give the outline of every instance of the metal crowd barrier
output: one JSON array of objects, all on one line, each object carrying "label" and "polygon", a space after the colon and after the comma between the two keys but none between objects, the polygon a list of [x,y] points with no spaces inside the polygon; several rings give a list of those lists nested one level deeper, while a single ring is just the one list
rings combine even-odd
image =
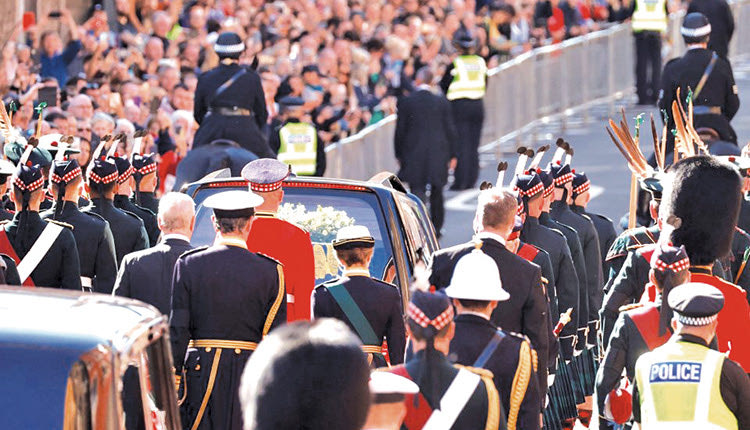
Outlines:
[{"label": "metal crowd barrier", "polygon": [[[530,133],[535,134],[538,127],[551,119],[564,118],[573,112],[597,103],[610,103],[610,109],[614,114],[614,101],[633,92],[635,63],[633,38],[630,23],[625,23],[565,41],[559,44],[538,48],[502,64],[489,72],[485,101],[485,119],[481,143],[483,151],[491,150],[506,142],[512,142]],[[364,180],[383,170],[397,172],[398,166],[394,155],[393,140],[396,123],[395,114],[349,137],[326,148],[328,161],[326,176]],[[750,20],[750,0],[731,1],[736,27],[730,46],[730,55],[735,59],[750,53],[750,26],[739,25]],[[671,15],[668,32],[669,59],[682,55],[685,49],[679,29],[685,12],[681,11]]]}]

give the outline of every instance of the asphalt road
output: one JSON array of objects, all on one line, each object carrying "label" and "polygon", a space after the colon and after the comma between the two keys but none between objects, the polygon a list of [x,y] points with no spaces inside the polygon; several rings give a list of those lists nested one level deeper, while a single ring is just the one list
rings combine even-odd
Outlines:
[{"label": "asphalt road", "polygon": [[[609,105],[595,106],[567,118],[564,125],[559,121],[551,122],[537,129],[537,141],[532,143],[530,135],[521,140],[520,144],[533,148],[549,143],[554,147],[554,142],[559,136],[570,142],[576,152],[571,164],[574,169],[586,172],[592,184],[592,199],[589,205],[589,211],[607,216],[617,222],[628,210],[630,173],[622,156],[606,134],[605,125],[609,117]],[[474,213],[478,191],[470,190],[461,192],[446,191],[446,217],[440,242],[443,247],[465,242],[471,238]],[[750,61],[733,64],[741,100],[741,108],[732,123],[738,135],[740,144],[750,142],[750,97],[743,96],[750,93]],[[485,180],[495,182],[497,175],[496,168],[498,161],[508,161],[512,171],[517,159],[512,145],[505,145],[502,151],[491,150],[481,153],[480,160],[481,170],[478,183]],[[625,98],[615,103],[616,121],[620,119],[620,108],[624,107],[632,129],[637,113],[653,113],[658,122],[657,109],[635,105],[635,96]],[[648,157],[652,152],[650,138],[646,138],[642,145],[642,150]],[[541,164],[546,164],[553,155],[548,153]],[[511,178],[506,173],[506,183]],[[502,152],[498,160],[497,152]]]}]

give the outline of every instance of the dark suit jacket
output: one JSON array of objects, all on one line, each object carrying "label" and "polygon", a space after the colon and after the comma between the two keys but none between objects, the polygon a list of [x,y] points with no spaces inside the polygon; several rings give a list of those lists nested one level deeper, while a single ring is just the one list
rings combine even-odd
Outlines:
[{"label": "dark suit jacket", "polygon": [[[489,321],[477,315],[462,314],[455,317],[455,334],[450,345],[450,357],[458,364],[472,366],[479,357],[498,329]],[[529,341],[522,336],[504,331],[504,337],[483,368],[492,371],[494,376],[493,380],[498,390],[505,411],[510,416],[510,400],[513,389],[515,376],[521,359],[533,362],[530,350],[525,357],[521,357],[521,345]],[[532,375],[526,388],[524,396],[517,414],[517,429],[526,430],[539,429],[539,415],[542,410],[538,379]]]},{"label": "dark suit jacket", "polygon": [[129,212],[121,210],[115,207],[112,200],[102,199],[93,199],[91,205],[82,210],[97,213],[108,222],[114,238],[116,255],[118,264],[121,263],[125,255],[132,252],[148,248],[149,244],[148,236],[143,223],[138,216]]},{"label": "dark suit jacket", "polygon": [[455,157],[457,152],[457,134],[451,113],[450,106],[446,98],[426,90],[419,90],[407,97],[400,100],[398,104],[398,114],[394,141],[396,157],[400,164],[399,178],[413,187],[423,186],[427,184],[441,186],[446,184],[448,173],[448,164],[451,158]]},{"label": "dark suit jacket", "polygon": [[115,295],[137,299],[157,307],[162,314],[169,315],[171,310],[172,278],[176,261],[184,253],[192,248],[189,242],[178,238],[169,238],[154,247],[144,250],[131,253],[125,256],[119,270],[113,294]]},{"label": "dark suit jacket", "polygon": [[[503,288],[510,294],[510,298],[499,303],[492,316],[492,323],[505,330],[524,334],[529,338],[539,357],[538,375],[540,380],[546,381],[546,374],[549,343],[548,334],[548,304],[542,285],[540,268],[507,250],[503,244],[493,239],[483,238],[482,251],[495,260],[499,270]],[[433,254],[432,269],[430,281],[437,289],[443,289],[449,285],[456,264],[460,258],[476,248],[473,242],[464,244],[441,250]]]}]

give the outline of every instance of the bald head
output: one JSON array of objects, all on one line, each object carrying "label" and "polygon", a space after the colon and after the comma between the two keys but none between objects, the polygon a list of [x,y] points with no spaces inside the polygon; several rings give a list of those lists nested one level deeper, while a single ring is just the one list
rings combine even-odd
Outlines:
[{"label": "bald head", "polygon": [[495,188],[491,188],[481,192],[479,196],[476,217],[477,223],[483,230],[493,232],[505,237],[509,234],[513,227],[518,204],[516,196],[507,189]]},{"label": "bald head", "polygon": [[160,199],[157,218],[159,227],[163,234],[181,234],[190,237],[192,234],[195,216],[195,206],[193,200],[185,194],[174,192],[169,192]]}]

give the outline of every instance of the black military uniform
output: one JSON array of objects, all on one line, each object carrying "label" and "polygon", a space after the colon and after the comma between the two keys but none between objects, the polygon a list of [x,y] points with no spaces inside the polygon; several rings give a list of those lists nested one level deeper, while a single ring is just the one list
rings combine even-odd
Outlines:
[{"label": "black military uniform", "polygon": [[114,239],[117,262],[120,263],[125,255],[131,252],[148,248],[149,244],[148,237],[142,221],[134,214],[120,210],[114,206],[113,201],[104,196],[104,190],[114,186],[118,176],[118,171],[114,161],[105,157],[100,157],[91,161],[87,176],[92,194],[91,205],[85,208],[83,212],[92,212],[102,217],[109,223]]},{"label": "black military uniform", "polygon": [[218,139],[228,139],[236,142],[242,147],[262,158],[273,158],[275,157],[260,129],[265,125],[268,115],[259,75],[247,66],[241,65],[236,61],[245,49],[244,43],[236,33],[226,32],[219,36],[214,48],[222,62],[219,66],[200,75],[195,93],[194,114],[195,119],[200,125],[194,137],[194,147],[200,147]]},{"label": "black military uniform", "polygon": [[[602,297],[602,285],[601,252],[599,248],[599,239],[592,221],[586,217],[573,212],[568,204],[569,195],[572,189],[571,185],[573,178],[573,174],[568,163],[559,163],[549,165],[548,169],[554,181],[555,187],[564,189],[561,200],[554,201],[551,206],[551,216],[558,221],[575,229],[579,236],[586,265],[587,290],[588,305],[586,309],[588,313],[588,325],[589,331],[592,335],[596,330],[598,318],[598,310],[601,305]],[[593,341],[593,337],[589,337],[589,342]],[[583,295],[583,287],[580,291]]]},{"label": "black military uniform", "polygon": [[426,342],[428,346],[420,350],[403,365],[393,367],[389,371],[412,380],[419,386],[419,393],[415,395],[407,395],[406,402],[407,412],[401,429],[410,430],[422,429],[430,416],[441,406],[441,400],[456,377],[466,375],[460,369],[479,375],[480,379],[476,387],[450,429],[505,429],[505,415],[502,410],[499,395],[492,380],[493,376],[489,370],[455,366],[451,364],[443,353],[435,349],[434,342],[438,332],[452,323],[453,309],[448,299],[444,295],[432,294],[418,290],[413,292],[407,314],[410,330],[415,338]]},{"label": "black military uniform", "polygon": [[131,163],[133,167],[134,189],[134,193],[131,198],[131,202],[138,206],[148,210],[155,214],[158,214],[159,199],[156,197],[155,192],[146,192],[141,189],[141,181],[148,176],[157,174],[157,164],[153,153],[143,155],[135,152],[132,156]]},{"label": "black military uniform", "polygon": [[[115,207],[125,212],[129,212],[136,215],[143,223],[147,233],[149,241],[149,245],[155,245],[158,241],[161,232],[159,229],[156,214],[147,209],[137,205],[130,200],[130,192],[131,188],[122,184],[131,181],[134,170],[130,162],[127,158],[115,155],[112,159],[117,167],[118,173],[118,189],[113,201]],[[125,195],[120,192],[119,187],[125,187]]]},{"label": "black military uniform", "polygon": [[162,314],[169,315],[171,310],[172,286],[172,279],[176,261],[181,255],[192,249],[188,238],[177,235],[166,235],[161,242],[153,247],[126,255],[120,266],[113,294],[119,296],[137,299],[155,306]]},{"label": "black military uniform", "polygon": [[96,292],[108,294],[112,291],[117,271],[117,264],[113,234],[106,220],[92,212],[83,212],[79,210],[77,202],[63,200],[66,186],[82,176],[82,172],[76,160],[62,160],[53,162],[51,178],[51,183],[58,187],[59,198],[53,208],[42,213],[42,218],[55,220],[64,222],[73,226],[72,232],[75,239],[79,257],[82,287]]},{"label": "black military uniform", "polygon": [[728,60],[728,54],[729,44],[735,28],[735,23],[731,8],[725,0],[691,0],[688,4],[687,13],[699,12],[706,16],[711,26],[711,34],[708,43],[708,49],[715,52],[721,57]]},{"label": "black military uniform", "polygon": [[244,166],[259,158],[247,149],[242,148],[235,142],[227,140],[218,140],[205,145],[191,149],[177,166],[175,183],[172,191],[180,191],[184,185],[198,180],[210,173],[226,168],[230,170],[231,176],[239,177]]},{"label": "black military uniform", "polygon": [[[188,418],[186,425],[193,428],[241,430],[242,426],[242,413],[238,396],[240,378],[247,361],[257,345],[270,330],[286,321],[286,298],[282,265],[270,258],[247,250],[245,238],[222,236],[213,246],[195,249],[182,255],[177,261],[174,272],[171,323],[171,342],[176,373],[179,377],[185,370],[187,396],[183,407]],[[225,191],[205,199],[204,206],[213,209],[218,223],[223,219],[251,219],[254,214],[253,208],[263,201],[260,197],[247,191]],[[189,346],[198,349],[185,359]]]},{"label": "black military uniform", "polygon": [[[540,268],[509,251],[505,246],[502,238],[490,233],[480,233],[474,238],[482,243],[482,251],[494,260],[498,268],[503,287],[510,293],[510,299],[499,303],[492,315],[492,323],[506,330],[528,336],[539,356],[538,379],[546,380],[549,352],[549,308],[542,284]],[[475,250],[475,242],[468,243],[437,251],[433,256],[431,269],[430,283],[439,290],[448,287],[457,269],[457,265],[461,258]]]},{"label": "black military uniform", "polygon": [[[673,285],[659,285],[663,290],[653,303],[640,303],[622,308],[618,317],[603,360],[597,374],[596,387],[599,415],[600,419],[610,420],[614,417],[605,416],[607,397],[610,392],[617,387],[624,368],[630,382],[634,381],[636,360],[644,353],[666,343],[672,333],[671,326],[672,312],[666,304],[662,302],[667,300]],[[671,271],[677,274],[685,272],[689,266],[689,260],[684,248],[656,245],[649,264],[650,269],[661,272]]]},{"label": "black military uniform", "polygon": [[[667,126],[669,130],[676,128],[672,116],[672,103],[676,96],[676,90],[680,88],[683,106],[687,112],[687,106],[684,102],[689,93],[688,86],[693,90],[694,116],[694,128],[708,127],[716,131],[723,141],[737,143],[737,135],[729,123],[738,111],[740,102],[732,70],[728,61],[712,51],[697,45],[693,45],[682,57],[672,60],[665,65],[662,77],[660,96],[658,105],[660,109],[666,109],[669,115],[669,120]],[[686,16],[681,30],[687,45],[700,43],[710,36],[711,28],[706,17],[699,13],[693,13]],[[668,132],[667,154],[673,151],[674,136]]]},{"label": "black military uniform", "polygon": [[[560,336],[560,344],[563,357],[570,359],[572,355],[573,344],[577,329],[586,327],[587,320],[586,316],[579,317],[579,286],[576,272],[573,265],[569,248],[563,235],[540,224],[538,219],[527,214],[521,234],[521,240],[538,247],[548,252],[552,263],[559,311],[563,312],[569,308],[573,309],[571,324],[566,325]],[[531,198],[543,192],[544,186],[538,174],[532,172],[528,174],[520,175],[516,178],[516,189],[523,198],[526,211],[528,211],[528,203]],[[555,320],[559,315],[556,315],[551,319]]]},{"label": "black military uniform", "polygon": [[[284,112],[284,120],[278,126],[273,128],[269,138],[269,145],[271,149],[280,158],[278,159],[291,165],[293,173],[300,175],[310,175],[310,173],[302,173],[299,169],[300,160],[295,160],[296,157],[289,157],[279,152],[282,148],[282,142],[281,133],[283,128],[289,124],[302,124],[309,127],[314,127],[314,125],[301,122],[300,117],[303,113],[298,109],[304,105],[304,99],[297,97],[287,96],[278,101]],[[326,163],[325,144],[316,129],[315,134],[315,170],[312,176],[323,176],[326,169]],[[286,151],[290,152],[294,148],[289,147]],[[295,142],[287,142],[287,145],[293,144]],[[299,142],[299,146],[307,142]],[[290,140],[294,140],[293,136]]]},{"label": "black military uniform", "polygon": [[[493,373],[493,381],[500,395],[503,408],[507,413],[507,424],[509,428],[528,429],[539,429],[539,416],[541,409],[541,401],[544,397],[539,390],[539,380],[535,375],[537,368],[537,355],[527,337],[500,329],[490,321],[490,315],[484,311],[493,302],[500,304],[512,297],[503,287],[495,261],[481,250],[476,248],[460,258],[450,284],[445,290],[445,294],[456,302],[459,313],[454,320],[455,324],[455,334],[451,341],[449,358],[457,364],[485,368]],[[470,307],[462,308],[466,303],[468,307],[476,305],[480,310]]]},{"label": "black military uniform", "polygon": [[605,263],[609,268],[604,290],[605,296],[611,289],[611,285],[620,272],[629,252],[643,246],[653,244],[658,241],[660,234],[660,230],[657,224],[649,227],[639,227],[627,230],[620,234],[610,247],[605,258]]},{"label": "black military uniform", "polygon": [[606,254],[618,236],[612,220],[605,216],[587,211],[586,205],[577,205],[576,200],[583,195],[589,193],[590,187],[590,182],[584,172],[575,172],[572,187],[572,191],[573,203],[570,207],[573,212],[587,217],[592,221],[597,232],[597,236],[599,240],[599,246],[602,264],[603,282],[608,274],[608,267],[605,263]]},{"label": "black military uniform", "polygon": [[[359,336],[363,343],[363,350],[371,356],[373,367],[382,367],[387,365],[381,351],[383,340],[387,340],[390,364],[403,364],[405,350],[406,338],[400,294],[394,285],[372,278],[367,270],[346,268],[341,277],[322,284],[316,287],[312,294],[311,305],[313,318],[331,317],[343,321]],[[352,226],[340,229],[333,244],[335,250],[366,249],[373,249],[375,241],[365,226]]]},{"label": "black military uniform", "polygon": [[48,223],[55,223],[50,228],[59,230],[41,259],[37,263],[29,274],[19,270],[20,280],[25,285],[76,290],[81,291],[80,266],[74,237],[71,231],[72,225],[50,220],[43,221],[37,211],[30,210],[28,206],[31,193],[41,191],[44,180],[41,165],[26,165],[29,155],[22,156],[13,181],[14,190],[23,200],[22,206],[11,221],[3,226],[3,232],[0,238],[0,247],[3,253],[12,256],[17,265],[21,264],[29,252],[36,244],[43,232],[47,229]]}]

